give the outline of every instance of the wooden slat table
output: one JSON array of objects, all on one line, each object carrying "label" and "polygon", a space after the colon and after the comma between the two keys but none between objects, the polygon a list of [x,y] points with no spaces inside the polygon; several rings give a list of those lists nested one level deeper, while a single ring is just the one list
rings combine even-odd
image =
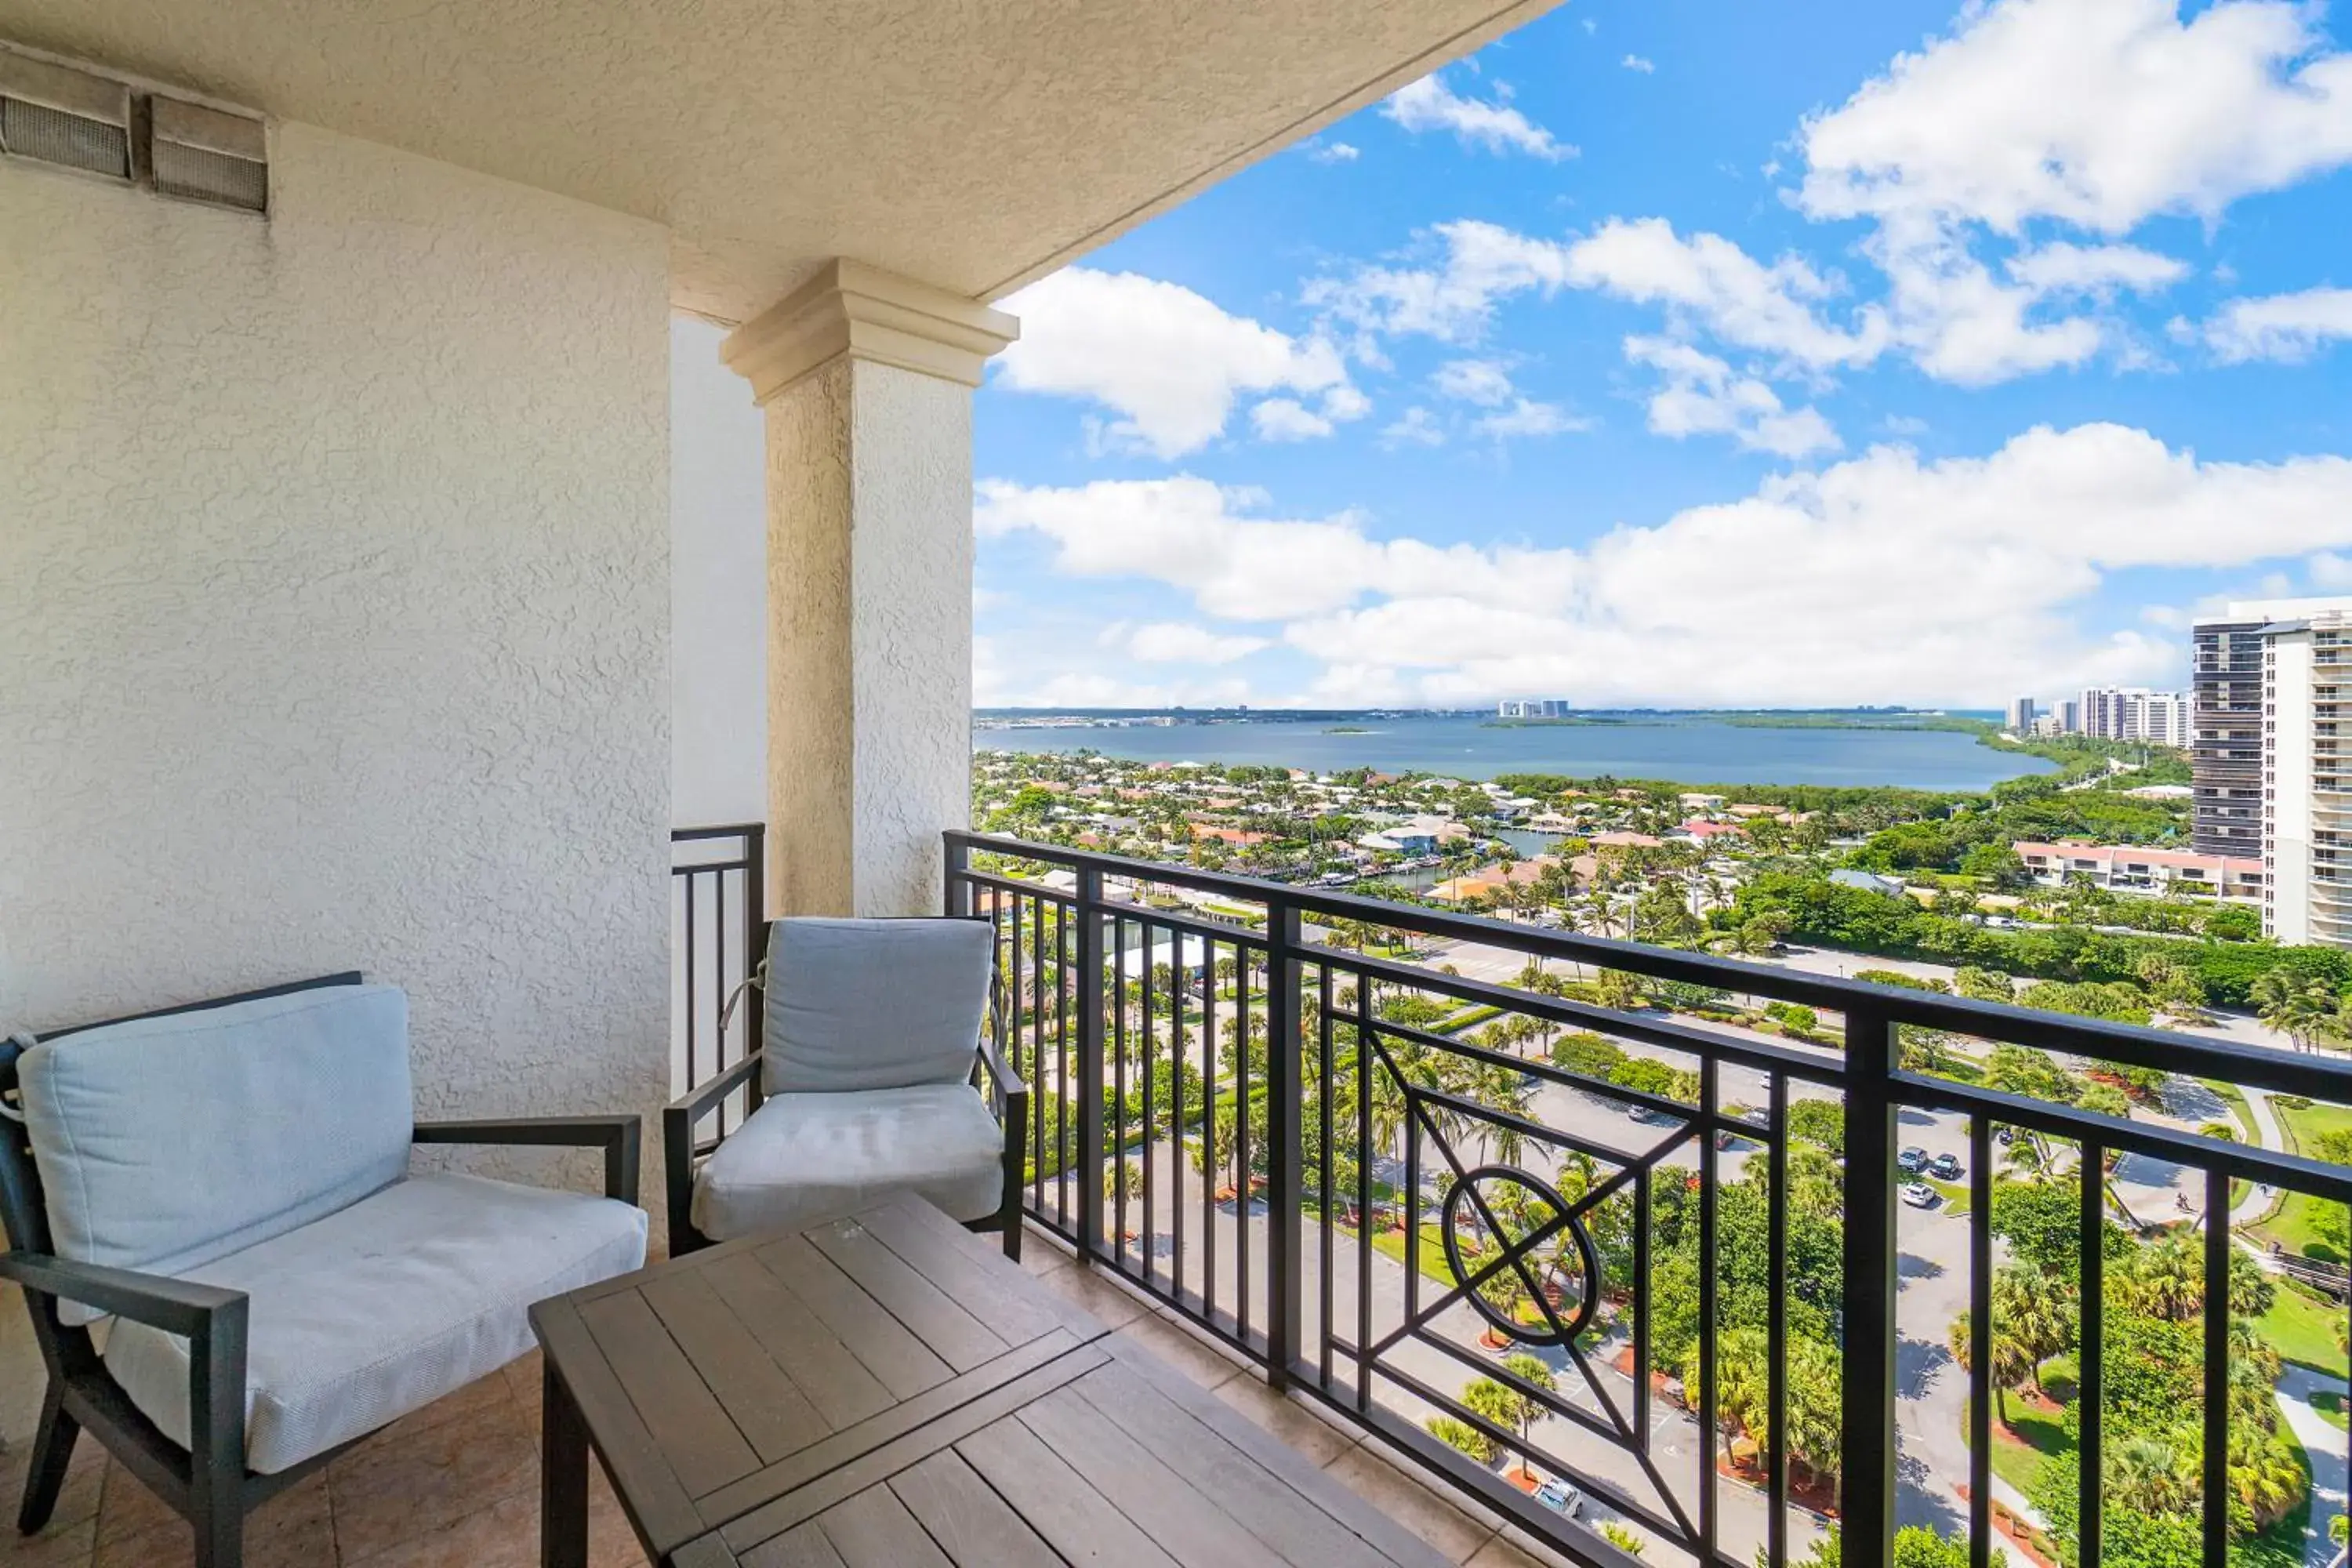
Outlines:
[{"label": "wooden slat table", "polygon": [[1443,1557],[1244,1417],[1036,1282],[929,1205],[907,1197],[798,1233],[734,1241],[536,1305],[530,1314],[545,1352],[542,1562],[550,1568],[584,1568],[589,1450],[598,1455],[648,1554],[664,1568],[929,1568],[1101,1563],[1150,1568],[1366,1564],[1436,1568]]}]

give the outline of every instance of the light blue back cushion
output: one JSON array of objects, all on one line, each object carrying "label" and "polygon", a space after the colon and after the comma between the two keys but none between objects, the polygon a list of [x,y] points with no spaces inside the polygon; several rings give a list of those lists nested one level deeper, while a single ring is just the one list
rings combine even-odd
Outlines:
[{"label": "light blue back cushion", "polygon": [[20,1060],[23,1109],[46,1199],[55,1252],[68,1259],[176,1275],[331,1214],[404,1177],[414,1124],[404,994],[391,985],[341,985],[92,1029],[31,1047]]},{"label": "light blue back cushion", "polygon": [[768,1093],[858,1091],[959,1081],[970,1076],[989,995],[994,932],[987,921],[954,919],[796,919],[776,921],[771,932],[765,1022],[765,1089]]}]

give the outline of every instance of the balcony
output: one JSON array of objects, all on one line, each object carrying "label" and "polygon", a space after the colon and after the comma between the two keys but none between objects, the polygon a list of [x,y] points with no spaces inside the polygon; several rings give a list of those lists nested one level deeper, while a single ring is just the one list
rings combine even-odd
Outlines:
[{"label": "balcony", "polygon": [[[2013,1553],[2031,1505],[1993,1468],[1990,1290],[2013,1250],[1989,1225],[2005,1150],[2028,1142],[2050,1155],[2042,1179],[2087,1230],[2176,1226],[2195,1257],[2193,1295],[2216,1302],[2233,1267],[2232,1182],[2336,1200],[2352,1194],[2352,1171],[2173,1125],[2092,1112],[1974,1081],[2000,1047],[2228,1085],[2242,1094],[2352,1100],[2352,1068],[2335,1061],[968,834],[948,834],[949,908],[995,921],[1003,963],[1018,982],[1017,1059],[1039,1087],[1028,1211],[1108,1282],[1147,1295],[1253,1369],[1539,1542],[1591,1563],[1594,1541],[1526,1494],[1520,1475],[1559,1477],[1646,1540],[1654,1561],[1795,1562],[1836,1518],[1848,1551],[1904,1523]],[[2109,1247],[2075,1247],[2081,1410],[2126,1369],[2106,1363]],[[2210,1400],[2190,1510],[2206,1563],[2221,1563],[2228,1537],[2230,1404]],[[2117,1521],[2099,1423],[2085,1420],[2075,1470],[2084,1562]],[[1579,1000],[1610,973],[1722,1003],[1689,1016]],[[1898,1196],[1897,1147],[1915,1142],[1957,1155],[1966,1173],[1917,1207]],[[2201,1386],[2227,1385],[2233,1319],[2226,1307],[2199,1320]],[[1844,1176],[1804,1196],[1825,1107],[1838,1109]],[[1793,1258],[1833,1247],[1827,1301],[1790,1273]]]}]

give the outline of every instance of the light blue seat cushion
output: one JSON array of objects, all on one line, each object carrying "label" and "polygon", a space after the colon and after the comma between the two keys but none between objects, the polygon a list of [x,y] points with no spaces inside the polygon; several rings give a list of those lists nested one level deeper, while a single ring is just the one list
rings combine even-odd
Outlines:
[{"label": "light blue seat cushion", "polygon": [[957,1082],[857,1092],[789,1095],[772,1099],[719,1144],[700,1171],[693,1193],[692,1217],[697,1229],[716,1241],[845,1215],[891,1193],[911,1190],[959,1220],[974,1220],[996,1212],[1001,1191],[1003,1132],[978,1090]]},{"label": "light blue seat cushion", "polygon": [[[400,1179],[407,1169],[414,1124],[405,996],[393,985],[333,986],[89,1030],[33,1046],[20,1059],[23,1110],[46,1200],[54,1251],[69,1259],[175,1276],[339,1211]],[[98,1315],[66,1303],[73,1321]]]},{"label": "light blue seat cushion", "polygon": [[989,999],[994,931],[987,921],[951,919],[795,919],[772,923],[765,1004],[764,1083],[768,1095],[866,1090],[962,1081],[970,1077]]},{"label": "light blue seat cushion", "polygon": [[[642,1267],[648,1223],[641,1209],[609,1199],[446,1173],[404,1179],[330,1215],[180,1274],[189,1280],[248,1292],[247,1464],[260,1473],[276,1473],[415,1411],[525,1354],[534,1342],[526,1312],[530,1303]],[[118,1320],[103,1352],[108,1369],[131,1400],[175,1442],[188,1441],[189,1354],[184,1339]]]}]

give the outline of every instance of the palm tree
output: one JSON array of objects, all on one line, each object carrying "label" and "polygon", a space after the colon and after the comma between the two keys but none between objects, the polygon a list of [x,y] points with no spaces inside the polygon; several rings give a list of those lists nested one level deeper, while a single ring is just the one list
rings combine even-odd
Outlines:
[{"label": "palm tree", "polygon": [[2038,1377],[2042,1363],[2072,1347],[2075,1332],[2074,1286],[2035,1265],[2020,1263],[2002,1268],[1995,1274],[1990,1291],[1995,1321],[2030,1360],[2028,1377],[2037,1396],[2048,1397]]},{"label": "palm tree", "polygon": [[[2024,1346],[1996,1320],[1990,1340],[1991,1358],[1989,1378],[1994,1395],[1997,1415],[2003,1426],[2007,1427],[2006,1393],[2035,1373],[2034,1362]],[[1948,1342],[1952,1354],[1964,1372],[1973,1372],[1972,1360],[1973,1350],[1970,1311],[1964,1310],[1954,1319]]]},{"label": "palm tree", "polygon": [[2243,1436],[2230,1458],[2229,1475],[2231,1490],[2253,1516],[2258,1527],[2265,1527],[2281,1518],[2304,1497],[2307,1483],[2305,1474],[2294,1453],[2273,1432],[2233,1428],[2232,1437]]},{"label": "palm tree", "polygon": [[2248,990],[2263,1025],[2288,1037],[2298,1050],[2310,1050],[2313,1039],[2331,1026],[2336,1011],[2336,1000],[2321,984],[2281,964],[2257,976]]},{"label": "palm tree", "polygon": [[[1556,1392],[1557,1383],[1549,1367],[1534,1356],[1522,1352],[1507,1356],[1501,1364],[1522,1383],[1546,1393]],[[1519,1437],[1523,1453],[1528,1441],[1533,1422],[1549,1412],[1540,1401],[1512,1389],[1517,1406],[1514,1426]]]},{"label": "palm tree", "polygon": [[2166,1515],[2190,1507],[2198,1493],[2197,1480],[2186,1460],[2188,1457],[2159,1438],[2145,1434],[2126,1435],[2110,1452],[2105,1465],[2105,1488],[2106,1504],[2148,1514]]},{"label": "palm tree", "polygon": [[2138,1248],[2126,1262],[2117,1282],[2137,1311],[2168,1321],[2182,1321],[2202,1310],[2202,1240],[2189,1232],[2177,1231]]}]

